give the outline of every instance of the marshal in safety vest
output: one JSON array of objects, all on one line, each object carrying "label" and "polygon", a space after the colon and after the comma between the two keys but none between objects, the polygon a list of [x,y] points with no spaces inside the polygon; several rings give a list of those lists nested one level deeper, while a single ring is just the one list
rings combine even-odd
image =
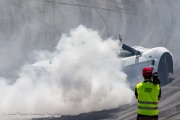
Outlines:
[{"label": "marshal in safety vest", "polygon": [[151,82],[142,82],[136,85],[136,96],[138,100],[138,114],[152,116],[158,115],[159,111],[158,110],[158,102],[159,98],[158,97],[160,93],[160,86],[158,84],[154,84]]}]

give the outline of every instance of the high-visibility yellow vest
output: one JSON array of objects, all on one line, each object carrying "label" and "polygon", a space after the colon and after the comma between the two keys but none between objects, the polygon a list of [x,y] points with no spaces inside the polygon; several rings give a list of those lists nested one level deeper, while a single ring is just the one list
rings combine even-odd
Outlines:
[{"label": "high-visibility yellow vest", "polygon": [[144,115],[155,116],[153,115],[158,115],[159,111],[158,110],[158,97],[160,90],[160,86],[156,84],[154,84],[150,82],[142,82],[136,85],[136,86],[138,97],[138,114]]}]

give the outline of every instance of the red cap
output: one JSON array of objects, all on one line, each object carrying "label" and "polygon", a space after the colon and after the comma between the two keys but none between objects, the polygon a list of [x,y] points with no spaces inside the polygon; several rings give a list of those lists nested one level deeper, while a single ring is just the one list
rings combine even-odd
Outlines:
[{"label": "red cap", "polygon": [[151,67],[146,67],[144,68],[143,69],[143,75],[144,77],[148,77],[148,78],[152,76],[153,70]]}]

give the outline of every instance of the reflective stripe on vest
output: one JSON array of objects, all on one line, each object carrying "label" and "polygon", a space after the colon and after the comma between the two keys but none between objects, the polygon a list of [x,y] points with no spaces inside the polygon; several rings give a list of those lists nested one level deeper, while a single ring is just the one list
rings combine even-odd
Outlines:
[{"label": "reflective stripe on vest", "polygon": [[152,83],[142,82],[138,84],[137,83],[136,90],[137,88],[138,98],[138,114],[147,115],[158,115],[158,98],[160,87],[159,85],[155,85]]},{"label": "reflective stripe on vest", "polygon": [[143,104],[152,104],[157,105],[158,103],[159,102],[155,102],[143,101],[139,101],[138,99],[138,103]]},{"label": "reflective stripe on vest", "polygon": [[139,109],[150,110],[157,110],[159,108],[157,107],[148,107],[138,106]]}]

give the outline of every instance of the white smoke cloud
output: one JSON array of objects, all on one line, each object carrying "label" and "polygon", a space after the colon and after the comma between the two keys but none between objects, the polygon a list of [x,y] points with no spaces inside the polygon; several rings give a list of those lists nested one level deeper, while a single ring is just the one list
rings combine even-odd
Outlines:
[{"label": "white smoke cloud", "polygon": [[14,113],[21,112],[25,113],[29,112],[34,113],[44,113],[77,114],[87,112],[100,110],[113,108],[123,104],[127,104],[132,100],[133,94],[126,80],[126,75],[120,69],[121,65],[121,61],[117,56],[118,42],[111,39],[103,40],[100,36],[97,31],[95,31],[88,29],[83,26],[79,26],[79,27],[71,31],[69,35],[63,34],[54,52],[42,51],[37,52],[36,59],[38,61],[33,64],[28,64],[23,66],[15,83],[10,85],[6,83],[6,79],[2,77],[0,79],[0,113]]}]

